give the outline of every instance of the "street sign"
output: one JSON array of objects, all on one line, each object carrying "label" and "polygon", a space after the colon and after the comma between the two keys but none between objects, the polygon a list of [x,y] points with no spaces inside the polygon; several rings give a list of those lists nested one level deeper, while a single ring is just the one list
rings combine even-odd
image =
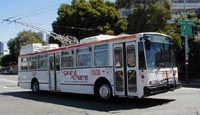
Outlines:
[{"label": "street sign", "polygon": [[192,34],[192,27],[190,26],[183,25],[185,26],[181,26],[181,35],[186,36],[191,36]]},{"label": "street sign", "polygon": [[182,25],[180,26],[185,25],[190,26],[194,26],[194,21],[188,20],[178,20],[178,25]]},{"label": "street sign", "polygon": [[181,35],[184,36],[191,36],[192,34],[192,26],[194,26],[194,21],[188,20],[178,20],[178,25],[182,26],[181,27]]}]

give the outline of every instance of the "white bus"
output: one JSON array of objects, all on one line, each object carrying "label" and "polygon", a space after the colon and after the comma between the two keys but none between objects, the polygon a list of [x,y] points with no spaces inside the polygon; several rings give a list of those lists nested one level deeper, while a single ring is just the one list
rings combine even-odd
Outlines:
[{"label": "white bus", "polygon": [[33,92],[37,93],[41,90],[50,91],[86,94],[93,94],[102,99],[108,99],[114,96],[123,97],[135,97],[142,98],[146,96],[162,93],[179,88],[181,83],[178,80],[178,72],[175,58],[175,54],[172,43],[172,39],[168,36],[160,33],[148,32],[129,35],[122,35],[116,36],[100,35],[82,39],[79,44],[69,46],[59,47],[55,45],[42,46],[41,44],[34,44],[23,46],[21,49],[18,62],[19,70],[18,74],[20,78],[18,82],[20,87],[28,89],[32,89]]}]

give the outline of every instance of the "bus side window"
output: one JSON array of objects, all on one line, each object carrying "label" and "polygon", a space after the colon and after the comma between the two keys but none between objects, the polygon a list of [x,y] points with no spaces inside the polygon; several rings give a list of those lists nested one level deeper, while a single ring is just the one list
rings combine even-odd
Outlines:
[{"label": "bus side window", "polygon": [[102,44],[100,45],[95,45],[94,48],[94,66],[104,66],[108,65],[108,44]]},{"label": "bus side window", "polygon": [[60,70],[60,57],[61,56],[57,55],[55,60],[56,70]]},{"label": "bus side window", "polygon": [[139,69],[146,69],[145,59],[144,52],[144,47],[142,42],[140,42],[138,43],[139,55]]},{"label": "bus side window", "polygon": [[135,46],[134,45],[130,45],[128,46],[127,47],[127,59],[128,67],[135,67],[136,63],[135,58],[136,60],[135,55]]},{"label": "bus side window", "polygon": [[50,66],[50,70],[53,71],[54,69],[54,62],[53,57],[50,57],[49,66]]},{"label": "bus side window", "polygon": [[117,47],[114,49],[115,57],[115,67],[119,67],[119,68],[123,66],[122,63],[122,48],[121,47]]}]

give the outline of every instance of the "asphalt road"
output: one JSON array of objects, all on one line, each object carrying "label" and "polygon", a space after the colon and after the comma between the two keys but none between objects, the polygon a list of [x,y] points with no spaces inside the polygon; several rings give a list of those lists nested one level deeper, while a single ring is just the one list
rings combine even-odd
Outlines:
[{"label": "asphalt road", "polygon": [[4,76],[0,75],[0,115],[114,115],[173,115],[200,115],[200,88],[182,88],[177,90],[173,92],[169,92],[164,94],[157,95],[142,99],[137,99],[115,98],[107,102],[102,102],[97,100],[94,96],[86,95],[76,95],[72,94],[60,93],[42,92],[39,94],[33,94],[30,90],[22,89],[17,86],[17,76],[13,75],[8,76]]}]

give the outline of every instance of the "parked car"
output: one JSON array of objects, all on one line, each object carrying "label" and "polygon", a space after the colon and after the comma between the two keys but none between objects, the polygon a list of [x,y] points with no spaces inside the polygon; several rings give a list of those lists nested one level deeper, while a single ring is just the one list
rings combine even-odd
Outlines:
[{"label": "parked car", "polygon": [[0,74],[11,74],[12,72],[13,71],[9,71],[11,70],[7,68],[3,68],[0,70]]},{"label": "parked car", "polygon": [[3,72],[3,74],[11,74],[12,73],[9,69],[5,69]]}]

